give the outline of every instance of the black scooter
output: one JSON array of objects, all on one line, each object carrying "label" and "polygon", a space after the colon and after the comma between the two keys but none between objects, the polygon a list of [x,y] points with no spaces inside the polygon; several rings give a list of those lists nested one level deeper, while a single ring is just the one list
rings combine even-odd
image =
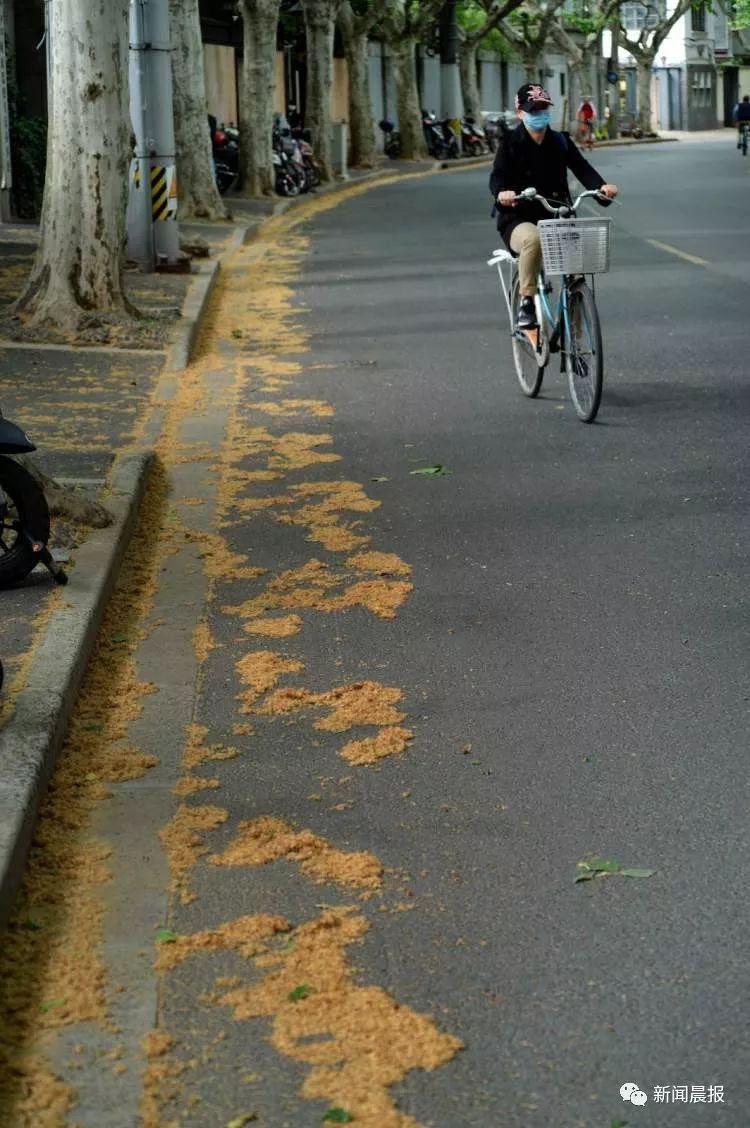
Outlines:
[{"label": "black scooter", "polygon": [[16,425],[3,417],[0,412],[0,588],[7,588],[22,581],[39,562],[43,563],[58,584],[67,584],[67,575],[53,559],[47,545],[50,529],[50,515],[44,492],[28,470],[9,455],[33,452],[36,448],[29,437]]}]

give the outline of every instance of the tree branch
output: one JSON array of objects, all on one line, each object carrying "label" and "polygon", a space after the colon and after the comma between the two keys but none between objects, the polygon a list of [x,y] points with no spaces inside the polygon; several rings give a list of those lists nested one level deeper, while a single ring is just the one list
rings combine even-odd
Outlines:
[{"label": "tree branch", "polygon": [[485,12],[485,20],[482,27],[473,32],[469,32],[459,27],[459,34],[463,42],[472,47],[479,44],[486,35],[500,24],[506,17],[523,4],[526,0],[478,0],[479,5]]}]

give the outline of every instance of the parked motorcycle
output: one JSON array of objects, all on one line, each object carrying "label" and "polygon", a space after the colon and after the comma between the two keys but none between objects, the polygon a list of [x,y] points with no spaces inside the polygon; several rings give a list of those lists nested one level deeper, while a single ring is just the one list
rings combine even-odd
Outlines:
[{"label": "parked motorcycle", "polygon": [[35,451],[35,446],[27,435],[16,425],[0,415],[0,588],[7,588],[22,581],[39,562],[43,563],[58,584],[67,584],[67,575],[53,559],[47,545],[50,529],[50,515],[46,499],[40,486],[26,468],[10,456]]},{"label": "parked motorcycle", "polygon": [[278,129],[274,129],[272,136],[273,151],[272,156],[275,174],[275,189],[277,194],[288,197],[295,197],[308,189],[306,173],[298,152],[298,147],[295,142],[291,147]]},{"label": "parked motorcycle", "polygon": [[440,160],[451,158],[457,158],[459,154],[459,144],[458,139],[450,123],[447,119],[440,121],[434,112],[423,110],[422,124],[428,151],[435,159]]},{"label": "parked motorcycle", "polygon": [[212,140],[215,173],[218,190],[223,195],[236,183],[239,173],[239,131],[233,126],[222,126],[214,132]]},{"label": "parked motorcycle", "polygon": [[274,119],[274,147],[282,149],[292,164],[291,173],[298,182],[301,193],[308,192],[319,186],[321,181],[320,171],[314,159],[311,131],[298,126],[292,129],[283,115],[277,114]]},{"label": "parked motorcycle", "polygon": [[291,135],[298,143],[307,177],[309,186],[309,190],[313,190],[319,186],[321,182],[320,170],[315,160],[312,142],[312,134],[310,130],[297,127],[291,130]]},{"label": "parked motorcycle", "polygon": [[461,121],[461,140],[463,153],[468,156],[479,156],[486,155],[490,150],[485,131],[476,122],[472,116],[468,115]]},{"label": "parked motorcycle", "polygon": [[490,151],[494,153],[498,150],[504,135],[512,127],[507,114],[503,113],[487,114],[484,120],[484,129],[486,138]]},{"label": "parked motorcycle", "polygon": [[384,119],[380,121],[379,126],[384,135],[384,153],[391,159],[398,159],[401,155],[401,137],[394,124],[390,119]]}]

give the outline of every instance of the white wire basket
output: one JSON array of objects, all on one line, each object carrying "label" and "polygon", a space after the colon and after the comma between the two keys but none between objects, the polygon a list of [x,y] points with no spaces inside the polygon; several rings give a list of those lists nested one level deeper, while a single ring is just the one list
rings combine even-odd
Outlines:
[{"label": "white wire basket", "polygon": [[610,257],[610,238],[611,220],[602,218],[568,218],[539,221],[538,225],[545,271],[546,275],[569,274],[602,273],[609,271]]}]

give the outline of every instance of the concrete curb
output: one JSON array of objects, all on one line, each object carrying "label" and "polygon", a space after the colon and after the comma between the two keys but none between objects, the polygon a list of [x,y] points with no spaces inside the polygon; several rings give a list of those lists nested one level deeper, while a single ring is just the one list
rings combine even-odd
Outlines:
[{"label": "concrete curb", "polygon": [[623,147],[629,147],[647,144],[654,144],[671,143],[680,140],[674,137],[654,137],[652,138],[641,138],[637,139],[625,138],[619,138],[614,140],[596,141],[594,145],[594,151],[603,148],[620,146]]},{"label": "concrete curb", "polygon": [[87,539],[65,590],[63,605],[53,611],[32,660],[28,678],[15,703],[14,713],[0,731],[0,928],[7,923],[23,875],[40,805],[67,732],[67,727],[108,602],[136,522],[154,457],[151,451],[119,458],[112,471],[107,506],[115,518],[111,527],[93,532]]},{"label": "concrete curb", "polygon": [[193,355],[204,316],[218,277],[220,262],[216,260],[199,264],[197,275],[186,296],[182,307],[181,322],[177,329],[175,337],[167,353],[165,364],[165,371],[178,371],[187,367]]}]

